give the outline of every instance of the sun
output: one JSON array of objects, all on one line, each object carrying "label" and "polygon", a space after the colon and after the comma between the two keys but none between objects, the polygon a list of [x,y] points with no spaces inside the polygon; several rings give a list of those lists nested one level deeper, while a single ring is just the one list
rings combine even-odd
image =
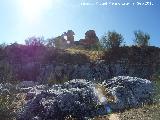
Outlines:
[{"label": "sun", "polygon": [[40,17],[44,14],[46,10],[50,9],[52,7],[53,3],[54,0],[19,0],[20,5],[22,14],[23,14],[23,16],[26,20],[30,22],[34,22],[38,20],[39,18],[40,20]]}]

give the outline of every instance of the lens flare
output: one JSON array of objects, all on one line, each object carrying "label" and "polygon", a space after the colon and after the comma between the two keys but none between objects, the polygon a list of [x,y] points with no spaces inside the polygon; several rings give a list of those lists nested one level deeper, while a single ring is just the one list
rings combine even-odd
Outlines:
[{"label": "lens flare", "polygon": [[100,102],[100,106],[101,106],[99,110],[98,108],[98,113],[101,114],[105,114],[108,113],[106,114],[110,113],[108,114],[112,113],[112,110],[110,106],[109,105],[108,103],[107,105],[107,99],[105,95],[104,95],[102,90],[101,87],[97,87],[97,85],[94,89],[94,92],[97,97],[99,102]]},{"label": "lens flare", "polygon": [[108,103],[107,102],[107,98],[106,98],[104,94],[103,96],[103,93],[101,89],[97,87],[95,87],[94,92],[98,98],[99,102],[102,104]]},{"label": "lens flare", "polygon": [[53,1],[51,0],[19,0],[20,5],[22,14],[23,14],[23,16],[27,21],[31,22],[35,22],[40,19],[40,18],[44,12],[45,11],[52,7],[53,3]]}]

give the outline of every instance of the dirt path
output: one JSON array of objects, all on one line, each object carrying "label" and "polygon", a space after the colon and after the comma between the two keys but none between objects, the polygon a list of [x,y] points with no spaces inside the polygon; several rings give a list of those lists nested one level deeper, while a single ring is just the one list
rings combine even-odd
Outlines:
[{"label": "dirt path", "polygon": [[116,114],[112,114],[109,116],[109,120],[120,120],[118,115]]},{"label": "dirt path", "polygon": [[116,114],[111,114],[109,115],[96,117],[92,120],[120,120],[119,116]]}]

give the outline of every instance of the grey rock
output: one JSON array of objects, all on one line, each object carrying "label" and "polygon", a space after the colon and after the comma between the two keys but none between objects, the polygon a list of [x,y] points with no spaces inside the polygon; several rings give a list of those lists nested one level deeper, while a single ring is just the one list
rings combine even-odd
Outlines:
[{"label": "grey rock", "polygon": [[33,81],[23,81],[21,82],[18,84],[17,83],[17,87],[22,88],[26,88],[36,86],[34,85],[39,84]]},{"label": "grey rock", "polygon": [[93,116],[93,113],[95,113],[95,106],[97,105],[98,101],[98,99],[94,92],[94,84],[85,80],[80,80],[76,79],[78,80],[73,80],[69,82],[67,82],[62,85],[54,85],[46,90],[41,91],[43,92],[38,92],[33,90],[33,92],[35,92],[32,99],[28,101],[28,103],[22,108],[18,114],[18,118],[16,119],[20,120],[24,119],[25,120],[29,119],[33,119],[37,118],[45,120],[51,119],[53,120],[60,119],[64,119],[67,115],[71,115],[76,118],[80,119],[84,119],[85,116]]},{"label": "grey rock", "polygon": [[128,108],[137,107],[143,104],[144,103],[151,103],[153,99],[154,93],[154,89],[153,85],[150,80],[138,78],[137,77],[121,76],[117,76],[119,77],[115,77],[112,79],[104,81],[103,84],[114,97],[115,99],[114,103],[110,103],[111,108],[115,110],[122,110]]}]

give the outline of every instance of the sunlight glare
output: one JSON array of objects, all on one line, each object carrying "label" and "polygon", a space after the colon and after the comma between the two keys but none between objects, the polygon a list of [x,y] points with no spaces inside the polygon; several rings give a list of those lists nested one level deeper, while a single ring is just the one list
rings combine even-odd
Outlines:
[{"label": "sunlight glare", "polygon": [[20,3],[21,8],[22,6],[21,10],[22,8],[22,13],[26,20],[33,23],[34,22],[35,22],[40,19],[40,17],[44,14],[46,10],[50,9],[54,3],[53,4],[53,0],[21,0],[19,1]]}]

